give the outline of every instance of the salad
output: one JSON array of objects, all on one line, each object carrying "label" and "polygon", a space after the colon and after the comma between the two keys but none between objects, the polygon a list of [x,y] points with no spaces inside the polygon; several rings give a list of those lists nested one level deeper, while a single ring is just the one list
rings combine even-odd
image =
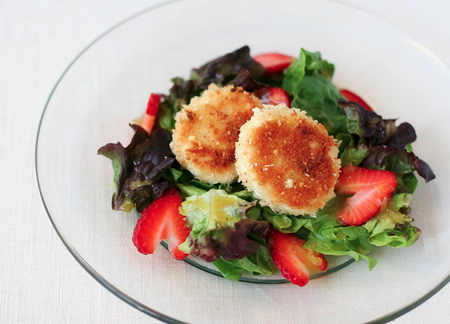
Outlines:
[{"label": "salad", "polygon": [[278,272],[294,284],[303,286],[308,283],[310,276],[327,270],[327,256],[349,256],[357,261],[365,259],[371,269],[378,263],[369,253],[377,247],[386,246],[394,248],[408,247],[420,238],[420,230],[414,226],[410,204],[420,176],[427,182],[436,178],[430,166],[415,154],[411,145],[416,139],[415,129],[407,122],[396,125],[396,119],[384,119],[352,91],[337,88],[332,82],[335,65],[321,58],[321,53],[302,50],[297,58],[277,53],[263,54],[251,57],[249,47],[245,46],[192,70],[189,79],[173,78],[173,85],[167,94],[151,94],[145,115],[138,124],[130,124],[135,134],[126,148],[120,142],[107,144],[97,152],[112,160],[115,186],[112,202],[113,210],[129,212],[134,209],[140,214],[132,238],[139,252],[151,255],[163,240],[167,240],[169,250],[175,259],[181,260],[190,255],[212,263],[226,278],[238,281],[246,272],[256,276],[269,276]]}]

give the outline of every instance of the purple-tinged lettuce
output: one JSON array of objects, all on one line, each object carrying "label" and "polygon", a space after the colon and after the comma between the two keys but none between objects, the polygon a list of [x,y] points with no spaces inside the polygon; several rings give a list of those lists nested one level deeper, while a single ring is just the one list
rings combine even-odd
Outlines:
[{"label": "purple-tinged lettuce", "polygon": [[399,183],[398,192],[413,192],[416,185],[416,181],[413,172],[415,171],[428,182],[434,179],[435,175],[429,165],[410,151],[410,144],[416,140],[416,134],[412,125],[408,123],[403,123],[398,126],[395,125],[395,120],[391,119],[384,119],[379,115],[374,112],[365,109],[357,103],[339,99],[338,104],[345,115],[347,119],[347,127],[350,138],[348,145],[342,152],[341,157],[343,165],[350,163],[372,169],[388,170],[395,173]]},{"label": "purple-tinged lettuce", "polygon": [[[195,83],[197,88],[205,90],[212,83],[222,86],[229,84],[243,86],[245,90],[250,91],[255,90],[247,88],[244,85],[248,82],[243,79],[251,79],[253,88],[256,84],[252,83],[262,79],[265,73],[265,68],[250,57],[250,50],[248,46],[243,46],[243,47],[235,51],[213,60],[209,62],[197,69],[192,69],[191,78]],[[236,79],[240,81],[236,84]],[[263,87],[262,83],[259,87]]]},{"label": "purple-tinged lettuce", "polygon": [[251,274],[255,276],[264,275],[271,275],[276,273],[279,271],[272,259],[270,253],[269,249],[264,245],[260,245],[259,249],[255,252],[246,257],[240,259],[224,260],[224,258],[219,258],[212,262],[219,270],[225,278],[233,280],[238,281],[245,272],[249,272]]},{"label": "purple-tinged lettuce", "polygon": [[362,142],[370,147],[379,145],[383,145],[391,147],[394,149],[403,149],[406,145],[415,141],[416,139],[416,134],[414,128],[408,123],[404,123],[398,126],[395,125],[395,119],[384,119],[379,115],[372,111],[367,110],[358,104],[353,102],[348,102],[343,99],[339,99],[338,102],[339,106],[347,119],[347,125],[348,133],[351,134],[355,143]]},{"label": "purple-tinged lettuce", "polygon": [[129,212],[135,207],[138,212],[142,212],[153,200],[160,198],[165,190],[169,186],[168,182],[162,180],[162,174],[174,161],[169,146],[171,135],[166,131],[162,129],[155,130],[150,137],[144,129],[136,125],[129,125],[134,129],[135,133],[129,145],[125,148],[120,142],[107,144],[98,150],[98,154],[103,155],[112,160],[114,172],[114,181],[116,189],[112,198],[112,209]]},{"label": "purple-tinged lettuce", "polygon": [[397,175],[404,175],[415,171],[428,182],[434,179],[435,175],[427,163],[417,157],[413,152],[409,152],[405,149],[400,149],[396,150],[388,146],[380,146],[372,147],[370,154],[366,158],[362,164],[362,166],[366,168],[386,170],[392,171]]},{"label": "purple-tinged lettuce", "polygon": [[268,234],[269,228],[269,222],[253,220],[246,216],[247,211],[255,205],[230,194],[223,190],[212,189],[207,192],[199,196],[191,196],[185,200],[180,208],[180,213],[186,216],[186,226],[190,227],[191,233],[187,240],[179,246],[180,250],[193,256],[199,256],[206,261],[211,262],[216,260],[220,257],[227,261],[235,259],[241,259],[250,255],[258,250],[261,245],[256,241],[250,237],[253,236],[264,240]]}]

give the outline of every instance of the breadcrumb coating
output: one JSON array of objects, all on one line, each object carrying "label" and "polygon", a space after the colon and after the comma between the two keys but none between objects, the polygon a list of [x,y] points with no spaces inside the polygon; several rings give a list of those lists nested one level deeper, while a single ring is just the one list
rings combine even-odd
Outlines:
[{"label": "breadcrumb coating", "polygon": [[176,122],[172,141],[170,146],[179,163],[193,174],[200,181],[212,184],[219,183],[228,184],[237,181],[237,175],[235,167],[235,144],[238,139],[240,127],[248,121],[253,114],[253,107],[262,108],[261,100],[239,87],[228,86],[220,88],[212,83],[202,96],[193,98],[189,105],[185,106],[175,117]]},{"label": "breadcrumb coating", "polygon": [[236,148],[236,168],[240,181],[259,199],[262,205],[266,205],[276,211],[293,215],[314,214],[321,208],[334,196],[334,188],[340,171],[340,161],[338,157],[338,145],[332,136],[329,136],[324,126],[306,115],[306,112],[282,104],[275,106],[264,105],[263,109],[255,108],[253,117],[241,127],[239,138]]}]

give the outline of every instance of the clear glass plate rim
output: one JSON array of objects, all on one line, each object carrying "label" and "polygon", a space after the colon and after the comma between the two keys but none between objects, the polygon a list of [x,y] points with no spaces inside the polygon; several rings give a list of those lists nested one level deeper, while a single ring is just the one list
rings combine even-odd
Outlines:
[{"label": "clear glass plate rim", "polygon": [[[35,144],[35,170],[37,183],[40,196],[45,210],[54,229],[66,248],[79,264],[101,285],[117,297],[142,312],[154,318],[166,323],[181,324],[186,323],[159,312],[147,306],[132,298],[117,288],[104,278],[84,260],[65,238],[61,233],[51,215],[46,203],[43,193],[39,176],[39,165],[38,161],[39,141],[39,137],[46,111],[59,84],[78,59],[94,45],[103,38],[121,26],[134,19],[153,10],[186,0],[168,0],[142,10],[124,19],[111,27],[98,36],[77,54],[62,73],[52,89],[46,102],[41,116],[39,121]],[[443,61],[439,56],[422,43],[401,28],[383,19],[356,6],[343,3],[338,0],[323,0],[325,1],[335,3],[343,7],[349,8],[372,19],[376,24],[381,24],[390,29],[400,33],[412,43],[414,47],[430,56],[445,67],[448,73],[450,73],[450,66]],[[385,323],[395,319],[403,315],[417,307],[433,296],[450,282],[450,272],[445,278],[426,294],[417,300],[392,312],[366,323]]]}]

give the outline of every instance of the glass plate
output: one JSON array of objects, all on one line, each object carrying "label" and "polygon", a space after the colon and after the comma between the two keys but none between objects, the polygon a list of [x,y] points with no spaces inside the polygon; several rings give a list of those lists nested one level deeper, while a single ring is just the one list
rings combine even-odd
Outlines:
[{"label": "glass plate", "polygon": [[[450,258],[449,175],[446,166],[450,158],[447,140],[450,136],[448,101],[446,94],[450,83],[450,70],[432,53],[404,32],[365,13],[333,1],[219,1],[193,0],[189,1],[169,1],[164,5],[149,9],[113,27],[82,51],[58,80],[42,115],[36,146],[36,169],[41,196],[52,223],[65,245],[82,266],[109,291],[143,312],[168,323],[190,322],[243,323],[314,322],[385,322],[401,315],[429,298],[449,281]],[[164,248],[159,248],[153,256],[139,254],[130,240],[137,216],[111,211],[110,204],[112,190],[110,161],[96,155],[97,148],[109,142],[118,141],[127,144],[133,133],[126,123],[142,115],[150,92],[167,92],[173,76],[188,77],[191,68],[246,44],[250,45],[253,54],[275,51],[297,55],[301,47],[321,51],[324,58],[336,65],[334,83],[361,94],[383,117],[410,121],[416,128],[418,139],[414,145],[416,153],[432,166],[438,178],[426,185],[421,180],[412,204],[415,225],[422,229],[420,241],[406,249],[378,249],[370,255],[378,259],[378,265],[370,272],[366,262],[353,263],[344,269],[313,280],[303,289],[291,284],[258,285],[248,282],[233,282],[200,270],[185,262],[176,262]]]},{"label": "glass plate", "polygon": [[[341,257],[327,256],[327,270],[318,274],[311,275],[309,279],[315,279],[332,273],[342,269],[352,263],[355,259],[345,256]],[[255,276],[248,273],[244,273],[240,279],[241,282],[247,282],[261,284],[273,284],[290,283],[282,276],[280,272],[269,276]],[[217,276],[224,277],[213,264],[209,262],[204,261],[199,257],[192,257],[190,255],[183,259],[183,261],[199,269]],[[166,241],[160,243],[168,250],[168,245]]]}]

